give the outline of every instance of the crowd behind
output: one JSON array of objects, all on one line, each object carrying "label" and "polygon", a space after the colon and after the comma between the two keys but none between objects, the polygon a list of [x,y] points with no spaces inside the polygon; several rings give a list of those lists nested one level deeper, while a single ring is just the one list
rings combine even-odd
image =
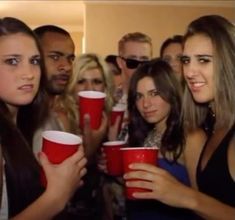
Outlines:
[{"label": "crowd behind", "polygon": [[[32,30],[24,22],[11,17],[0,18],[0,171],[0,219],[25,220],[70,219],[93,220],[140,220],[144,219],[177,220],[191,220],[195,219],[226,220],[235,219],[235,95],[234,91],[235,79],[235,28],[233,24],[220,15],[208,15],[200,17],[189,23],[184,33],[167,38],[161,45],[158,57],[153,57],[152,38],[143,32],[126,33],[117,43],[117,54],[109,54],[105,58],[95,53],[86,53],[76,56],[74,43],[69,33],[62,28],[54,25],[44,25]],[[117,176],[108,175],[106,163],[106,156],[102,148],[102,142],[122,140],[130,147],[159,147],[157,166],[143,163],[130,164],[130,172]],[[75,153],[60,164],[52,164],[42,150],[42,131],[55,130],[71,133],[82,137],[83,143]],[[105,103],[100,127],[95,129],[90,128],[90,116],[86,115],[81,129],[79,113],[78,93],[82,91],[98,91],[106,94]],[[122,106],[126,111],[119,131],[120,116],[113,125],[110,121],[111,110],[117,106]],[[125,199],[125,187],[147,188],[148,192],[137,192],[133,194],[134,200]],[[41,168],[47,177],[47,186],[43,187],[40,181]]]}]

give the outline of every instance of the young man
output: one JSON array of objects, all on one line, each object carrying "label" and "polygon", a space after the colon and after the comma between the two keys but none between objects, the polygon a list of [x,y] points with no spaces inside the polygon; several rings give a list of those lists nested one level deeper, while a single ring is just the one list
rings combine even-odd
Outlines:
[{"label": "young man", "polygon": [[[73,61],[75,56],[74,54],[75,48],[74,43],[69,33],[65,30],[59,27],[52,25],[45,25],[39,27],[34,30],[35,34],[38,36],[39,40],[42,50],[44,58],[47,77],[46,87],[47,93],[49,97],[50,107],[50,115],[44,126],[37,131],[34,136],[34,140],[33,147],[36,154],[41,148],[41,132],[44,130],[58,130],[70,132],[75,133],[72,128],[78,126],[71,120],[69,120],[68,114],[72,114],[73,109],[69,109],[65,112],[66,106],[63,102],[58,102],[60,95],[66,95],[65,92],[71,76],[72,76],[72,69]],[[61,105],[61,109],[57,108]]]},{"label": "young man", "polygon": [[[131,78],[132,75],[139,65],[151,59],[152,57],[152,41],[150,37],[143,33],[139,32],[136,32],[132,33],[128,33],[126,34],[119,40],[118,45],[118,52],[119,56],[117,58],[117,62],[122,72],[122,97],[118,100],[118,104],[125,105],[123,106],[127,109],[127,95],[129,86],[129,82]],[[127,127],[126,125],[128,121],[127,111],[125,112],[124,121],[122,128],[123,128],[118,136],[118,139],[123,140],[127,140]],[[112,136],[116,136],[114,135],[112,134]]]},{"label": "young man", "polygon": [[[130,79],[132,75],[137,68],[140,64],[151,59],[152,57],[152,41],[150,37],[143,33],[139,32],[135,32],[133,33],[129,33],[125,35],[119,40],[118,45],[118,52],[119,56],[117,58],[117,62],[122,72],[123,86],[123,90],[124,96],[127,94]],[[123,97],[124,101],[127,96]]]},{"label": "young man", "polygon": [[[41,134],[42,130],[50,129],[66,131],[72,133],[78,134],[78,124],[76,119],[73,115],[73,111],[77,111],[76,105],[71,105],[68,98],[67,90],[73,71],[73,61],[75,57],[74,53],[75,49],[74,43],[69,33],[62,28],[52,25],[47,25],[36,28],[34,31],[38,37],[42,48],[45,61],[45,65],[47,74],[47,83],[46,87],[50,100],[50,116],[45,126],[38,131],[34,143],[34,153],[41,149],[40,142]],[[96,163],[93,167],[93,158],[96,151],[101,145],[101,141],[103,138],[106,131],[107,122],[103,122],[98,130],[91,130],[89,126],[89,120],[86,120],[85,127],[83,133],[83,142],[85,154],[88,160],[87,172],[83,187],[78,190],[73,198],[68,205],[65,213],[63,213],[63,219],[84,219],[90,220],[95,219],[99,219],[98,216],[101,215],[100,197],[99,186],[99,173],[96,172]]]}]

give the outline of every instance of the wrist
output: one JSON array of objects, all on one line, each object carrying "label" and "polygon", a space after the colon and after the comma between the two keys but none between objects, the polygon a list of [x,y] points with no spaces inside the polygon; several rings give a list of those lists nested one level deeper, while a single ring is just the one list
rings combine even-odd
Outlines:
[{"label": "wrist", "polygon": [[60,194],[59,194],[52,190],[48,190],[48,189],[44,192],[44,196],[46,199],[47,202],[48,200],[48,205],[49,205],[53,204],[54,210],[55,208],[55,213],[57,213],[63,210],[64,209],[67,202],[67,199],[63,196]]}]

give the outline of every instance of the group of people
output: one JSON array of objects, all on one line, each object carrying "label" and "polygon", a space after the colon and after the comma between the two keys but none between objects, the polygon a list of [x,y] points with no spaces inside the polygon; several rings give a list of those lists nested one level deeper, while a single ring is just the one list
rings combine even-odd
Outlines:
[{"label": "group of people", "polygon": [[[74,52],[74,44],[68,32],[61,28],[51,25],[42,26],[32,30],[20,20],[8,17],[0,19],[0,71],[2,75],[0,83],[0,124],[1,200],[0,219],[103,219],[107,220],[120,219],[159,219],[163,220],[178,219],[235,219],[235,145],[233,136],[235,123],[234,109],[235,97],[233,90],[235,83],[235,26],[224,18],[217,15],[208,15],[196,19],[189,24],[184,36],[177,35],[164,41],[160,50],[160,58],[152,58],[152,45],[151,38],[140,32],[130,33],[122,37],[118,45],[118,55],[115,59],[122,77],[116,87],[119,93],[115,93],[114,76],[105,60],[93,53],[83,54],[76,58]],[[126,140],[129,146],[159,147],[158,167],[147,164],[130,164],[131,171],[119,179],[109,178],[102,163],[100,147],[104,140]],[[41,132],[48,129],[65,131],[83,136],[83,146],[73,155],[60,164],[52,165],[41,150]],[[89,116],[85,117],[83,130],[79,129],[77,93],[84,90],[94,90],[106,93],[105,108],[100,128],[92,130],[89,125]],[[149,189],[149,192],[134,193],[135,200],[125,202],[125,210],[119,216],[118,209],[113,211],[113,202],[107,195],[115,184],[122,190],[124,181],[127,186]],[[120,104],[126,106],[126,113],[121,132],[117,132],[119,119],[113,126],[109,126],[109,115],[113,106]],[[40,183],[40,169],[44,170],[48,183],[45,190]]]}]

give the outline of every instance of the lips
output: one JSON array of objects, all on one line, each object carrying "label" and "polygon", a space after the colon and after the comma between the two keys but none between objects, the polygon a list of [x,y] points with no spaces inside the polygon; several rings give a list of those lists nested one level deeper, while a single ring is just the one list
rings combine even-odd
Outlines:
[{"label": "lips", "polygon": [[207,84],[204,82],[188,82],[189,87],[192,92],[194,92],[198,91]]},{"label": "lips", "polygon": [[156,111],[155,109],[154,111],[144,112],[144,116],[147,117],[151,117],[155,115]]},{"label": "lips", "polygon": [[20,86],[18,89],[22,91],[31,92],[33,90],[34,86],[33,84],[27,84]]},{"label": "lips", "polygon": [[54,80],[61,84],[65,84],[69,81],[70,77],[70,76],[66,74],[63,74],[59,75],[53,76],[53,80]]}]

